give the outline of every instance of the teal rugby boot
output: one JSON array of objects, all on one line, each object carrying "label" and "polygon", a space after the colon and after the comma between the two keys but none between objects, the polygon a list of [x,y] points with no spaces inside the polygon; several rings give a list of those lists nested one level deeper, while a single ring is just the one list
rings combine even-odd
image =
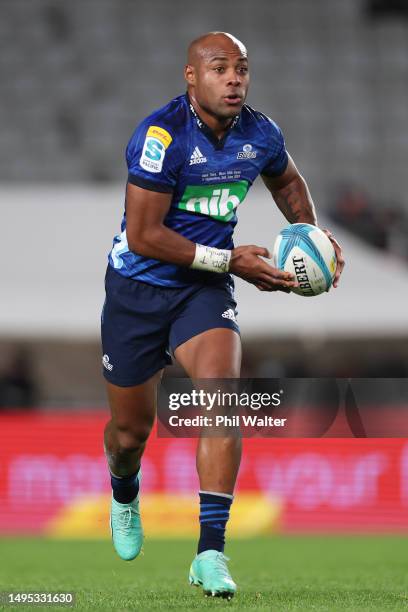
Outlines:
[{"label": "teal rugby boot", "polygon": [[227,559],[222,552],[214,550],[207,550],[196,556],[191,565],[189,575],[189,581],[192,586],[202,586],[205,595],[230,599],[233,597],[237,589],[236,585],[232,579],[226,564]]},{"label": "teal rugby boot", "polygon": [[[123,504],[116,501],[112,494],[110,521],[111,534],[115,550],[122,559],[127,561],[132,560],[138,556],[141,551],[143,543],[143,531],[140,514],[139,505],[139,492],[136,499],[129,503]],[[139,473],[139,485],[141,480]]]}]

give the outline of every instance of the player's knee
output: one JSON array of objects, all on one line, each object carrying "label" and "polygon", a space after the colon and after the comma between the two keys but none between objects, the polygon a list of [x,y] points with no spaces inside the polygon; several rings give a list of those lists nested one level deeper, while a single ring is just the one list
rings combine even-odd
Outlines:
[{"label": "player's knee", "polygon": [[220,442],[219,443],[219,447],[221,451],[224,450],[229,451],[232,449],[240,449],[242,446],[242,440],[238,432],[237,435],[228,435],[224,437],[219,438]]},{"label": "player's knee", "polygon": [[129,427],[123,427],[117,428],[117,440],[121,452],[134,452],[140,450],[140,447],[146,443],[151,431],[151,426],[146,424]]},{"label": "player's knee", "polygon": [[222,379],[230,379],[239,378],[239,371],[236,367],[232,366],[227,366],[223,364],[218,365],[210,365],[205,368],[199,368],[202,370],[200,374],[195,376],[195,378]]}]

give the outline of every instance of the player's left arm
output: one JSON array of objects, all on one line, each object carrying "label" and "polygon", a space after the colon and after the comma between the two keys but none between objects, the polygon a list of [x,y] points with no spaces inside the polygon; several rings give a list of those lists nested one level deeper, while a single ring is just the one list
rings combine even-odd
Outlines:
[{"label": "player's left arm", "polygon": [[[279,176],[273,176],[261,175],[266,186],[272,195],[277,205],[289,223],[308,223],[313,225],[317,225],[317,219],[314,204],[306,182],[299,172],[291,157],[288,154],[288,163],[284,172]],[[334,237],[330,230],[324,229],[324,231],[331,241],[335,250],[337,261],[337,266],[333,284],[334,288],[338,286],[339,279],[344,267],[345,263],[340,245]]]}]

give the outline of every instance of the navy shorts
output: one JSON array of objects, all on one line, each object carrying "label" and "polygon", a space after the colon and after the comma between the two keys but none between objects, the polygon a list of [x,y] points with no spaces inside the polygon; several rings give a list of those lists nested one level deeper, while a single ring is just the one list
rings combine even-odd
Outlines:
[{"label": "navy shorts", "polygon": [[102,346],[103,354],[103,374],[108,381],[116,385],[125,387],[141,384],[167,365],[172,363],[170,352],[194,336],[212,328],[228,328],[240,333],[236,318],[237,314],[233,282],[230,276],[214,285],[193,284],[184,288],[172,288],[158,287],[124,277],[108,266],[105,281],[106,297],[101,318]]}]

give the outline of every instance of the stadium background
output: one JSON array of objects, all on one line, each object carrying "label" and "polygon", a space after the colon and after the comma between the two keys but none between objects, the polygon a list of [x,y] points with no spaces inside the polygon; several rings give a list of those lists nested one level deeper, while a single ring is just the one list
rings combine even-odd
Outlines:
[{"label": "stadium background", "polygon": [[[331,227],[343,246],[348,264],[339,290],[311,300],[285,295],[264,295],[238,280],[239,317],[243,335],[245,376],[275,377],[382,377],[391,401],[401,399],[392,378],[406,377],[408,368],[407,327],[408,268],[406,167],[408,156],[408,23],[404,3],[350,0],[220,2],[73,0],[68,3],[46,0],[3,0],[0,6],[0,79],[3,85],[0,106],[0,205],[2,224],[2,246],[0,328],[0,531],[3,535],[24,534],[107,539],[108,480],[102,452],[101,432],[108,413],[100,369],[98,332],[106,255],[121,220],[126,172],[123,149],[138,120],[184,90],[182,71],[187,43],[205,30],[229,30],[248,44],[253,82],[247,102],[272,116],[283,129],[290,152],[310,185],[322,226]],[[240,496],[233,513],[231,533],[242,536],[279,532],[406,532],[408,528],[408,441],[403,439],[327,440],[248,440],[239,485]],[[197,532],[195,499],[194,440],[159,440],[153,437],[146,456],[143,489],[148,536],[192,536]],[[236,242],[271,246],[284,221],[260,185],[256,183],[242,207]],[[29,517],[18,509],[30,506]],[[181,374],[175,366],[166,375]]]}]

